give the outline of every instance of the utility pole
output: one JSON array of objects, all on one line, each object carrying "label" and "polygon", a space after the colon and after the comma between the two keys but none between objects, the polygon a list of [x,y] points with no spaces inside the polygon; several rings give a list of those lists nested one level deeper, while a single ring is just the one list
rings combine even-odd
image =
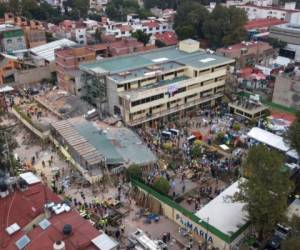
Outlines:
[{"label": "utility pole", "polygon": [[8,127],[0,129],[0,133],[3,134],[6,147],[7,151],[7,155],[10,165],[11,170],[13,170],[13,166],[12,162],[10,149],[7,137],[7,130],[11,127]]}]

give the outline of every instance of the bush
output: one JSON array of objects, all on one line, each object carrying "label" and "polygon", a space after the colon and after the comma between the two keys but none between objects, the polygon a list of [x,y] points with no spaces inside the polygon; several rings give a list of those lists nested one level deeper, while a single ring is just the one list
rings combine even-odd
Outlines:
[{"label": "bush", "polygon": [[219,132],[217,135],[217,140],[220,142],[224,139],[225,135],[225,133],[223,132]]},{"label": "bush", "polygon": [[239,123],[234,123],[232,127],[234,129],[232,130],[239,131],[241,128]]},{"label": "bush", "polygon": [[163,149],[169,153],[172,151],[173,147],[172,143],[171,142],[167,142],[162,145]]},{"label": "bush", "polygon": [[191,154],[193,158],[197,158],[200,157],[201,153],[201,146],[199,145],[194,145],[191,150]]},{"label": "bush", "polygon": [[167,194],[168,194],[168,193],[170,189],[170,185],[168,181],[163,177],[159,177],[161,178],[156,179],[153,184],[153,188],[162,193]]},{"label": "bush", "polygon": [[137,179],[141,179],[142,175],[142,170],[140,166],[134,165],[132,165],[128,167],[126,171],[126,174],[128,179],[132,178]]}]

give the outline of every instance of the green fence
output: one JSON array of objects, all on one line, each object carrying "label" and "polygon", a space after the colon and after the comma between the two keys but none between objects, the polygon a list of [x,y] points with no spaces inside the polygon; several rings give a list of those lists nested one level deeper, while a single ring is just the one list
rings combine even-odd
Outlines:
[{"label": "green fence", "polygon": [[132,186],[136,186],[140,188],[157,199],[161,202],[175,209],[183,215],[190,219],[190,220],[206,229],[216,236],[224,241],[229,244],[238,236],[248,227],[249,223],[247,223],[237,231],[231,235],[230,236],[222,232],[204,221],[200,221],[199,217],[198,217],[191,212],[174,201],[168,197],[158,192],[152,188],[138,180],[134,179],[131,179]]}]

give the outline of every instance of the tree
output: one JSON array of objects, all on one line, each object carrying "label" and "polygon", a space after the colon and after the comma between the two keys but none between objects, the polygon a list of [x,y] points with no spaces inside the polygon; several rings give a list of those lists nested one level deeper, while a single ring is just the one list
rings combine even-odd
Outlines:
[{"label": "tree", "polygon": [[102,38],[102,32],[100,28],[97,28],[95,32],[95,39],[96,43],[102,43],[103,39]]},{"label": "tree", "polygon": [[[125,21],[128,14],[135,13],[139,14],[140,10],[140,7],[137,1],[135,0],[111,0],[107,5],[106,9],[106,13],[109,18],[118,21]],[[140,14],[143,15],[147,13],[142,11]]]},{"label": "tree", "polygon": [[8,7],[6,3],[4,2],[0,2],[0,16],[4,16],[5,12],[7,12],[9,8]]},{"label": "tree", "polygon": [[151,35],[149,34],[147,34],[141,30],[137,30],[136,32],[132,33],[132,37],[136,38],[139,42],[141,42],[145,45],[149,42],[150,38]]},{"label": "tree", "polygon": [[160,192],[166,194],[168,194],[170,187],[170,185],[168,181],[163,177],[160,177],[154,181],[153,185],[152,185],[154,189],[158,190]]},{"label": "tree", "polygon": [[270,45],[276,49],[280,49],[285,47],[287,44],[287,43],[278,39],[274,38],[268,37],[267,41]]},{"label": "tree", "polygon": [[20,1],[18,0],[9,0],[8,5],[8,10],[13,13],[18,14],[20,13]]},{"label": "tree", "polygon": [[179,4],[178,6],[177,13],[175,17],[174,28],[180,40],[193,37],[203,38],[203,24],[206,19],[207,19],[209,14],[207,10],[204,6],[197,2],[193,0],[182,0]]},{"label": "tree", "polygon": [[[14,166],[15,168],[15,162],[14,157],[12,152],[18,145],[16,141],[12,135],[13,133],[13,128],[11,127],[6,127],[0,126],[0,174],[2,170],[3,172],[10,171],[13,175],[15,171]],[[13,169],[9,167],[11,167],[11,162],[12,164]]]},{"label": "tree", "polygon": [[293,186],[289,179],[288,174],[282,171],[283,162],[283,156],[278,151],[270,150],[265,145],[259,145],[251,148],[248,153],[244,167],[244,171],[248,173],[248,179],[240,182],[239,187],[240,187],[240,191],[236,197],[236,200],[247,203],[246,208],[249,214],[249,218],[259,235],[259,239],[263,240],[267,232],[271,232],[278,221],[283,218],[287,205],[287,198]]},{"label": "tree", "polygon": [[89,1],[87,0],[75,0],[74,3],[74,7],[72,9],[73,11],[77,11],[79,16],[79,17],[84,18],[87,16],[89,7]]},{"label": "tree", "polygon": [[217,5],[209,16],[204,22],[203,27],[204,36],[209,42],[212,48],[216,48],[240,42],[245,39],[247,35],[246,30],[243,28],[247,21],[247,16],[244,10],[233,7],[228,8],[218,4]]},{"label": "tree", "polygon": [[140,166],[134,165],[132,165],[128,167],[126,171],[126,174],[128,179],[132,178],[137,179],[141,179],[142,175],[142,168]]},{"label": "tree", "polygon": [[180,26],[175,29],[175,31],[180,41],[181,40],[188,39],[188,38],[192,38],[194,37],[196,32],[193,26],[191,25],[186,25],[184,26]]},{"label": "tree", "polygon": [[296,116],[296,117],[295,121],[291,124],[285,136],[286,139],[289,144],[290,144],[291,148],[295,149],[300,157],[300,112],[298,112]]},{"label": "tree", "polygon": [[155,40],[155,46],[159,48],[165,47],[167,45],[165,43],[160,40]]}]

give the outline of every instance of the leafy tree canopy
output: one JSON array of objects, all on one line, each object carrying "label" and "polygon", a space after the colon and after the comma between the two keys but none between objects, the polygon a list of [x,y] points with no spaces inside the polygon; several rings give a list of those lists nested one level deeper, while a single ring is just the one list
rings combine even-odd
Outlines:
[{"label": "leafy tree canopy", "polygon": [[170,184],[169,183],[164,177],[159,177],[161,178],[156,179],[153,184],[153,188],[154,188],[159,191],[165,194],[168,194],[170,188]]},{"label": "leafy tree canopy", "polygon": [[265,145],[258,145],[250,149],[245,162],[244,169],[248,174],[248,179],[240,183],[240,191],[236,198],[238,200],[247,203],[247,209],[249,213],[249,218],[252,223],[259,234],[260,241],[264,238],[267,233],[271,232],[278,221],[284,217],[284,213],[287,207],[287,198],[293,186],[289,179],[288,174],[282,171],[282,167],[284,162],[283,157],[278,151],[268,149]]},{"label": "leafy tree canopy", "polygon": [[300,112],[299,112],[296,117],[296,120],[292,123],[287,132],[286,136],[285,136],[287,141],[288,141],[291,147],[297,151],[298,155],[300,155]]},{"label": "leafy tree canopy", "polygon": [[132,33],[132,37],[136,38],[139,42],[142,42],[145,46],[148,43],[151,35],[150,34],[146,34],[146,33],[140,30],[135,31],[137,32]]}]

